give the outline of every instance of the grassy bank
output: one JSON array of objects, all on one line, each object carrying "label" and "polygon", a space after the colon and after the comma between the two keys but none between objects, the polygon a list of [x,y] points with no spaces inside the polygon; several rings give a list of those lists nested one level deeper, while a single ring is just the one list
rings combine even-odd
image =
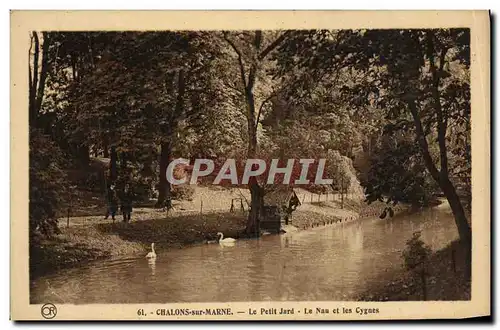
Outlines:
[{"label": "grassy bank", "polygon": [[[379,217],[387,205],[381,202],[375,202],[369,205],[365,204],[364,202],[351,200],[345,200],[343,208],[340,202],[336,201],[315,202],[308,204],[304,204],[293,213],[291,221],[292,225],[302,230],[319,226],[332,224],[340,222],[346,222],[355,221],[362,218],[371,217]],[[401,204],[393,207],[394,213],[402,213],[408,210],[407,206]]]},{"label": "grassy bank", "polygon": [[[470,282],[465,279],[465,249],[457,240],[446,247],[432,254],[428,263],[428,274],[426,280],[427,300],[470,300]],[[420,278],[406,271],[401,267],[386,274],[375,283],[371,283],[366,291],[360,295],[359,300],[372,301],[415,301],[424,300],[423,291],[423,284]]]},{"label": "grassy bank", "polygon": [[[227,237],[242,238],[241,234],[244,229],[247,217],[246,213],[213,212],[202,215],[198,214],[172,215],[166,218],[166,214],[154,209],[139,209],[134,211],[133,222],[126,224],[118,221],[114,223],[109,221],[104,222],[101,215],[87,218],[75,218],[71,220],[72,225],[67,227],[61,222],[61,229],[62,233],[52,240],[43,242],[40,246],[32,248],[30,254],[30,273],[33,278],[62,268],[74,266],[86,262],[102,259],[123,256],[139,256],[147,253],[149,246],[153,241],[158,250],[183,247],[216,239],[216,233],[220,231]],[[360,202],[346,200],[342,209],[339,202],[332,201],[308,203],[300,206],[292,215],[291,224],[301,230],[339,222],[356,221],[362,214],[376,215],[380,214],[386,205],[382,203],[374,203],[368,206]]]}]

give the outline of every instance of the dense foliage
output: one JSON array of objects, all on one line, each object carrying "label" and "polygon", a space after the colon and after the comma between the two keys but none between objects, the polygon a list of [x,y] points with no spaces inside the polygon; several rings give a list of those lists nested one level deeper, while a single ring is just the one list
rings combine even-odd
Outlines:
[{"label": "dense foliage", "polygon": [[372,202],[378,200],[386,200],[394,204],[399,202],[408,203],[417,206],[423,206],[427,205],[435,198],[435,194],[439,192],[439,188],[430,175],[419,152],[418,146],[411,137],[409,133],[399,132],[390,136],[388,135],[384,136],[374,148],[373,154],[369,159],[370,163],[367,175],[363,177],[367,201]]},{"label": "dense foliage", "polygon": [[[468,240],[471,234],[464,210],[463,197],[470,199],[470,140],[469,31],[464,29],[441,29],[437,30],[365,30],[227,31],[105,32],[33,32],[30,53],[30,126],[35,133],[30,136],[31,155],[30,177],[32,185],[33,230],[45,234],[55,227],[54,213],[62,199],[58,188],[69,186],[61,173],[85,172],[92,159],[103,160],[105,166],[95,178],[95,189],[105,191],[106,185],[132,183],[142,199],[158,198],[157,206],[171,207],[170,200],[192,194],[171,187],[162,174],[171,158],[208,158],[220,161],[226,158],[300,158],[329,159],[325,171],[335,182],[329,189],[350,191],[373,201],[427,203],[438,193],[443,193],[450,203],[462,238]],[[248,234],[257,228],[266,187],[256,180],[249,183],[252,205],[247,225]],[[56,160],[59,153],[71,162],[64,163],[64,171]],[[41,161],[46,154],[54,155],[51,162]],[[325,189],[311,185],[309,189]]]},{"label": "dense foliage", "polygon": [[66,174],[63,170],[63,163],[62,156],[56,145],[45,135],[38,130],[30,129],[29,163],[30,173],[29,180],[29,226],[30,238],[37,239],[38,234],[45,236],[51,236],[58,233],[56,211],[62,207],[67,199]]}]

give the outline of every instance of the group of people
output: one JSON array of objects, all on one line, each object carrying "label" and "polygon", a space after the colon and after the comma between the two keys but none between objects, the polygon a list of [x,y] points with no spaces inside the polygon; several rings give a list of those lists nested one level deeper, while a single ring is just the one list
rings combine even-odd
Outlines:
[{"label": "group of people", "polygon": [[117,192],[115,185],[109,185],[107,193],[107,209],[105,217],[106,220],[111,215],[112,219],[115,220],[115,217],[118,210],[118,204],[120,204],[122,215],[123,213],[123,222],[129,222],[131,218],[133,197],[133,193],[129,183],[125,183],[124,188]]}]

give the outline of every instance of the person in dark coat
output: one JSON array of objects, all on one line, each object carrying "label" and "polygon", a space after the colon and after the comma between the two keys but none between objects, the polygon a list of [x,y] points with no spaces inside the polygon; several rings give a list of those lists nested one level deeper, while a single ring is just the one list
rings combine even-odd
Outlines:
[{"label": "person in dark coat", "polygon": [[108,219],[109,215],[111,215],[113,220],[115,220],[115,216],[118,208],[118,199],[116,191],[113,185],[110,185],[108,189],[107,196],[107,209],[106,214],[104,219]]},{"label": "person in dark coat", "polygon": [[129,222],[131,218],[132,207],[133,199],[133,193],[129,183],[128,182],[125,186],[121,195],[121,209],[123,216],[123,222]]}]

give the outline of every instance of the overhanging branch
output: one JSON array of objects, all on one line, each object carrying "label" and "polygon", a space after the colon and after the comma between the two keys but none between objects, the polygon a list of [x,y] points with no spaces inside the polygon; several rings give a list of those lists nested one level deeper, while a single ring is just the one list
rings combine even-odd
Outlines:
[{"label": "overhanging branch", "polygon": [[247,89],[247,84],[245,72],[243,59],[242,58],[242,54],[241,52],[234,43],[228,36],[227,31],[223,33],[224,38],[236,53],[238,57],[238,61],[240,72],[240,74],[244,88]]},{"label": "overhanging branch", "polygon": [[261,60],[262,60],[274,49],[292,32],[288,30],[282,34],[273,42],[269,45],[258,55],[258,59]]},{"label": "overhanging branch", "polygon": [[421,120],[420,116],[416,107],[415,100],[413,99],[408,99],[407,102],[408,105],[413,118],[417,136],[417,140],[421,150],[424,161],[431,175],[435,180],[439,182],[440,178],[440,174],[435,165],[429,152],[429,149],[425,133],[423,129]]},{"label": "overhanging branch", "polygon": [[273,93],[267,97],[261,104],[258,111],[256,118],[255,126],[256,128],[257,129],[260,118],[261,112],[263,108],[263,106],[275,96],[275,93]]}]

